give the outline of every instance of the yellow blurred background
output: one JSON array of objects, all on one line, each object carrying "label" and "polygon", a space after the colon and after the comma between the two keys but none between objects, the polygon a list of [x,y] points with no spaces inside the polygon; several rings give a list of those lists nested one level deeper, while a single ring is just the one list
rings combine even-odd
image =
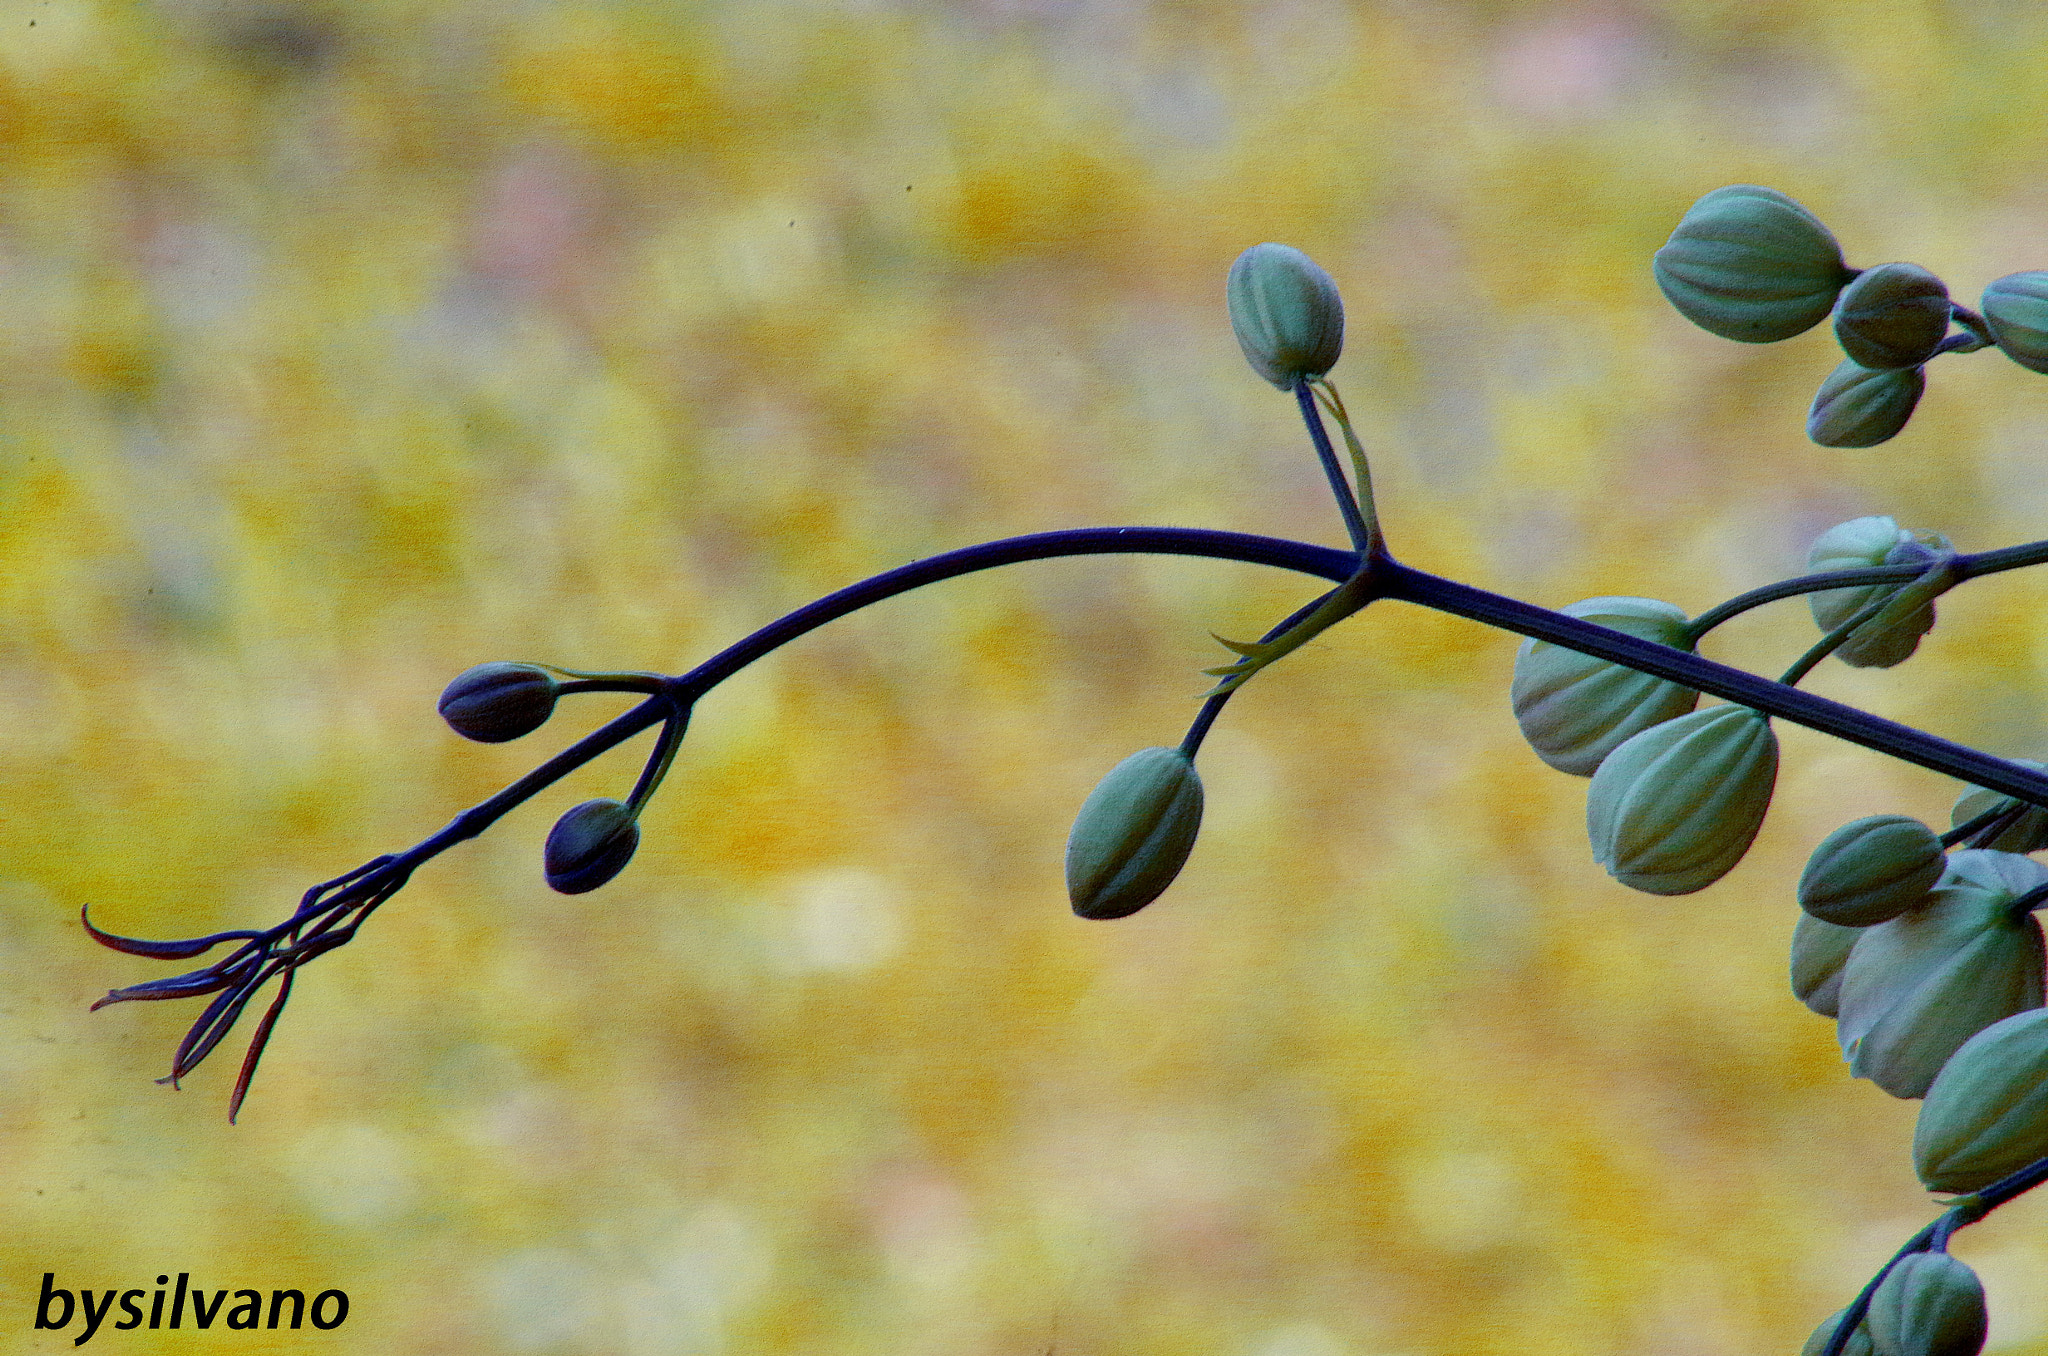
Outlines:
[{"label": "yellow blurred background", "polygon": [[[855,1356],[1708,1356],[1789,1353],[1932,1211],[1909,1166],[1912,1107],[1848,1079],[1829,1026],[1793,1001],[1782,976],[1798,866],[1827,830],[1865,812],[1945,815],[1955,784],[1789,729],[1777,807],[1747,863],[1697,897],[1632,895],[1589,861],[1582,791],[1523,748],[1506,708],[1512,637],[1388,603],[1247,687],[1203,750],[1209,822],[1177,887],[1132,920],[1084,924],[1067,911],[1059,863],[1072,811],[1128,751],[1178,740],[1225,635],[1254,634],[1317,591],[1314,581],[1220,562],[1142,557],[1036,563],[931,588],[811,636],[706,699],[625,875],[575,899],[543,887],[538,849],[555,814],[633,783],[636,741],[426,868],[351,944],[305,971],[237,1127],[223,1113],[247,1025],[177,1092],[154,1085],[198,1003],[85,1007],[105,990],[173,972],[90,944],[76,919],[156,938],[275,922],[310,884],[418,840],[622,705],[584,696],[521,744],[467,745],[434,716],[442,684],[485,659],[677,671],[811,597],[923,554],[1051,527],[1164,522],[1343,540],[1290,404],[1244,367],[1220,301],[1230,259],[1260,239],[1306,248],[1345,289],[1350,352],[1334,374],[1372,450],[1391,544],[1409,562],[1551,606],[1596,593],[1650,593],[1693,611],[1798,569],[1821,528],[1879,511],[1977,550],[2048,535],[2048,385],[1993,354],[1941,360],[1911,429],[1864,453],[1806,443],[1805,402],[1835,359],[1825,330],[1765,348],[1693,331],[1656,294],[1647,261],[1693,198],[1727,181],[1771,184],[1820,212],[1855,263],[1923,262],[1966,299],[1999,274],[2048,265],[2048,11],[2026,0],[1585,0],[842,0],[584,4],[466,0],[3,0],[0,29],[0,1347],[68,1351],[80,1330],[33,1332],[38,1285],[344,1289],[351,1314],[334,1332],[100,1332],[93,1347],[139,1352],[798,1353]],[[1825,666],[1808,686],[2008,755],[2044,756],[2040,582],[2007,574],[1954,594],[1914,664],[1882,674]],[[1957,1242],[1988,1281],[1995,1351],[2048,1351],[2048,1205],[2023,1201]],[[1805,608],[1784,603],[1717,632],[1708,653],[1775,674],[1810,641]]]}]

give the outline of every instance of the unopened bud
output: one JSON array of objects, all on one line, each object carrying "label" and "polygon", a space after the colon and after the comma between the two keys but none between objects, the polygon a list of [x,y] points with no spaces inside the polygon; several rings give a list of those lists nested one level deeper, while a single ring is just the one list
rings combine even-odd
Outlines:
[{"label": "unopened bud", "polygon": [[[1548,642],[1525,638],[1515,658],[1511,700],[1518,726],[1534,750],[1549,766],[1574,775],[1591,776],[1608,754],[1633,734],[1693,710],[1699,694],[1691,688]],[[1671,604],[1648,598],[1607,596],[1580,600],[1561,609],[1562,613],[1637,637],[1690,652],[1685,613]]]},{"label": "unopened bud", "polygon": [[1843,969],[1860,934],[1858,929],[1831,924],[1802,911],[1795,929],[1791,949],[1791,983],[1794,994],[1815,1013],[1832,1018],[1838,1016]]},{"label": "unopened bud", "polygon": [[[1946,538],[1937,533],[1914,533],[1900,528],[1889,515],[1873,515],[1841,523],[1818,536],[1809,552],[1808,568],[1811,573],[1902,564],[1929,564],[1953,550]],[[1854,667],[1890,667],[1909,657],[1936,620],[1934,604],[1930,601],[1897,617],[1874,616],[1857,628],[1834,652],[1835,656]],[[1807,595],[1816,625],[1825,633],[1831,632],[1882,598],[1896,598],[1919,581],[1906,581],[1853,588],[1825,590]]]},{"label": "unopened bud", "polygon": [[1904,428],[1926,388],[1923,368],[1871,369],[1845,358],[1820,385],[1809,412],[1807,431],[1810,441],[1823,446],[1854,449],[1874,446],[1889,440]]},{"label": "unopened bud", "polygon": [[1815,848],[1798,883],[1798,901],[1807,913],[1828,922],[1859,929],[1886,921],[1923,902],[1944,873],[1946,858],[1941,840],[1926,824],[1906,816],[1878,815],[1856,820],[1834,831]]},{"label": "unopened bud", "polygon": [[1985,323],[1998,347],[2017,363],[2037,372],[2048,372],[2048,272],[2028,271],[2001,277],[1986,288],[1980,304]]},{"label": "unopened bud", "polygon": [[1918,1252],[1896,1261],[1873,1293],[1864,1322],[1876,1356],[1977,1356],[1985,1341],[1987,1324],[1984,1290],[1972,1268],[1945,1252]]},{"label": "unopened bud", "polygon": [[1684,715],[1642,731],[1620,745],[1600,764],[1589,789],[1586,821],[1595,857],[1621,883],[1650,893],[1672,895],[1700,890],[1726,874],[1747,853],[1772,798],[1778,761],[1777,740],[1765,716],[1745,706],[1721,705]]},{"label": "unopened bud", "polygon": [[1730,185],[1706,194],[1689,209],[1666,245],[1656,252],[1653,268],[1659,286],[1675,308],[1695,324],[1725,338],[1748,342],[1771,342],[1796,336],[1827,316],[1843,286],[1853,277],[1832,234],[1812,213],[1781,192],[1753,185]]},{"label": "unopened bud", "polygon": [[1849,358],[1866,369],[1890,369],[1916,367],[1933,357],[1948,333],[1952,309],[1945,283],[1930,271],[1910,263],[1890,263],[1865,270],[1844,288],[1835,311],[1834,329],[1839,343]]},{"label": "unopened bud", "polygon": [[2048,1155],[2048,1008],[2038,1008],[2007,1017],[1977,1033],[1956,1052],[1929,1089],[1916,1126],[1914,1149],[1916,1171],[1929,1190],[1950,1193],[1972,1193]]},{"label": "unopened bud", "polygon": [[1231,324],[1246,358],[1258,373],[1281,390],[1292,390],[1300,379],[1320,377],[1337,363],[1343,344],[1343,306],[1332,277],[1300,250],[1285,245],[1264,243],[1249,248],[1235,260],[1228,274],[1226,293]]},{"label": "unopened bud", "polygon": [[464,737],[481,742],[506,742],[534,731],[549,720],[557,698],[557,680],[546,671],[532,664],[496,662],[476,666],[462,673],[447,686],[439,700],[437,709],[449,726]]},{"label": "unopened bud", "polygon": [[[1845,1307],[1817,1326],[1802,1348],[1801,1356],[1824,1356],[1837,1328],[1849,1311]],[[1841,1356],[1873,1356],[1873,1349],[1867,1326],[1860,1322],[1841,1349]]]},{"label": "unopened bud", "polygon": [[639,830],[633,813],[625,803],[610,799],[594,799],[579,804],[561,816],[551,830],[544,846],[544,875],[549,886],[562,894],[580,894],[594,889],[613,879],[628,864],[638,845]]},{"label": "unopened bud", "polygon": [[1177,746],[1141,749],[1118,764],[1089,795],[1078,813],[1066,851],[1066,878],[1073,909],[1080,917],[1103,920],[1125,917],[1150,903],[1172,883],[1192,850],[1203,814],[1204,788],[1189,758]]},{"label": "unopened bud", "polygon": [[[1952,808],[1951,827],[1958,827],[1991,813],[2001,817],[2012,815],[2011,821],[1990,840],[1977,845],[2002,852],[2024,854],[2048,848],[2048,811],[1986,788],[1972,788],[1960,795]],[[2011,759],[2013,764],[2039,772],[2048,772],[2048,765],[2029,759]]]}]

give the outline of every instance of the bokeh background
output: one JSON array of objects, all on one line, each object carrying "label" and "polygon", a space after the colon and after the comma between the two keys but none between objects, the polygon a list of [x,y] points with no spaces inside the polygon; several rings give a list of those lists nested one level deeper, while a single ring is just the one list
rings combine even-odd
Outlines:
[{"label": "bokeh background", "polygon": [[[1505,703],[1513,638],[1387,603],[1248,687],[1203,752],[1210,819],[1182,881],[1150,911],[1111,925],[1071,917],[1059,873],[1069,816],[1100,775],[1133,748],[1177,741],[1224,635],[1254,634],[1317,588],[1273,571],[1189,559],[1069,559],[956,581],[832,626],[706,699],[628,873],[595,895],[554,896],[538,876],[545,828],[569,804],[631,786],[634,753],[613,754],[433,864],[350,945],[305,972],[238,1127],[224,1119],[239,1039],[175,1091],[153,1085],[197,1004],[85,1005],[169,968],[93,947],[76,918],[151,937],[274,922],[309,884],[419,839],[622,704],[587,696],[520,745],[466,745],[434,717],[443,683],[490,658],[676,671],[814,595],[913,558],[995,536],[1083,524],[1178,523],[1342,540],[1291,406],[1243,366],[1220,304],[1228,262],[1260,239],[1309,249],[1345,289],[1350,351],[1335,373],[1372,448],[1391,542],[1409,562],[1539,602],[1643,592],[1693,610],[1797,569],[1821,528],[1878,511],[1977,549],[2045,535],[2048,385],[1994,354],[1942,359],[1910,431],[1863,453],[1807,444],[1804,405],[1835,359],[1825,332],[1754,348],[1693,331],[1655,293],[1647,260],[1694,197],[1727,181],[1775,185],[1822,213],[1856,264],[1914,259],[1968,297],[2001,273],[2048,265],[2048,11],[2030,1],[906,0],[551,3],[546,0],[5,0],[0,7],[0,1346],[69,1351],[76,1333],[31,1330],[37,1285],[342,1288],[353,1309],[333,1333],[100,1332],[123,1351],[1340,1356],[1789,1353],[1931,1210],[1909,1169],[1912,1107],[1856,1082],[1782,979],[1797,870],[1815,840],[1861,813],[1945,815],[1954,784],[1790,729],[1777,807],[1749,861],[1701,896],[1634,896],[1588,860],[1579,783],[1522,747]],[[2008,574],[1953,595],[1914,663],[1886,674],[1825,667],[1809,686],[2006,754],[2044,756],[2040,583]],[[1996,1351],[2048,1351],[2048,1207],[2022,1201],[1957,1244],[1988,1280]],[[1715,656],[1776,673],[1811,639],[1797,603],[1717,632]]]}]

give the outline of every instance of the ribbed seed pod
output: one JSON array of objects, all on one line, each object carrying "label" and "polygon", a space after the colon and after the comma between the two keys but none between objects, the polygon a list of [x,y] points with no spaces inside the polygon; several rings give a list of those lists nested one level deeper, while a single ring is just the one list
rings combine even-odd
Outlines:
[{"label": "ribbed seed pod", "polygon": [[[1517,652],[1510,698],[1517,722],[1532,748],[1549,766],[1574,775],[1591,776],[1609,752],[1635,733],[1693,710],[1699,696],[1696,690],[1547,642],[1525,639]],[[1685,613],[1671,604],[1648,598],[1607,596],[1581,600],[1560,609],[1565,614],[1643,639],[1689,651]]]},{"label": "ribbed seed pod", "polygon": [[1119,763],[1086,798],[1073,826],[1066,854],[1066,877],[1073,909],[1080,917],[1103,920],[1125,917],[1150,903],[1174,881],[1189,855],[1199,832],[1204,800],[1203,787],[1190,759],[1177,747],[1157,747],[1140,750]]},{"label": "ribbed seed pod", "polygon": [[1926,387],[1923,368],[1870,369],[1847,358],[1826,377],[1817,392],[1809,412],[1807,430],[1810,440],[1825,447],[1866,448],[1885,442],[1904,429]]},{"label": "ribbed seed pod", "polygon": [[1865,270],[1843,289],[1835,310],[1834,328],[1839,343],[1850,360],[1867,369],[1890,369],[1916,367],[1932,358],[1950,330],[1951,304],[1945,283],[1930,271],[1910,263],[1890,263]]},{"label": "ribbed seed pod", "polygon": [[1870,1335],[1874,1356],[1977,1356],[1986,1338],[1987,1318],[1983,1288],[1972,1268],[1944,1252],[1921,1252],[1907,1256],[1892,1266],[1873,1294],[1863,1325]]},{"label": "ribbed seed pod", "polygon": [[1770,804],[1777,768],[1777,740],[1765,716],[1749,708],[1725,704],[1681,716],[1637,733],[1614,750],[1596,771],[1588,794],[1587,827],[1596,859],[1621,883],[1649,893],[1672,895],[1700,890],[1726,874],[1748,850]]},{"label": "ribbed seed pod", "polygon": [[1926,824],[1904,815],[1869,816],[1842,826],[1823,840],[1811,854],[1797,889],[1802,910],[1820,920],[1851,928],[1862,928],[1884,922],[1923,902],[1942,876],[1947,861],[1941,839]]},{"label": "ribbed seed pod", "polygon": [[[1801,1356],[1823,1356],[1832,1339],[1835,1330],[1848,1311],[1846,1306],[1818,1325],[1803,1346]],[[1842,1349],[1842,1356],[1873,1356],[1873,1349],[1867,1325],[1859,1323]]]},{"label": "ribbed seed pod", "polygon": [[1339,360],[1343,340],[1343,307],[1337,287],[1329,274],[1300,250],[1282,244],[1262,243],[1244,251],[1231,266],[1225,287],[1230,318],[1239,344],[1254,370],[1281,390],[1291,390],[1302,377],[1322,377]]},{"label": "ribbed seed pod", "polygon": [[1797,335],[1827,317],[1841,288],[1856,274],[1845,266],[1837,241],[1813,214],[1785,194],[1754,185],[1731,185],[1710,192],[1695,203],[1654,258],[1653,269],[1658,284],[1672,305],[1698,326],[1723,337],[1745,342],[1772,342]]},{"label": "ribbed seed pod", "polygon": [[[1917,534],[1901,529],[1889,515],[1873,515],[1841,523],[1818,536],[1809,552],[1808,569],[1812,573],[1900,564],[1925,564],[1952,550],[1946,538],[1936,533]],[[1933,602],[1879,625],[1877,616],[1858,628],[1833,654],[1854,667],[1890,667],[1909,657],[1936,620]],[[1824,633],[1831,632],[1880,599],[1895,596],[1912,585],[1913,580],[1854,588],[1825,590],[1807,595],[1816,626]]]},{"label": "ribbed seed pod", "polygon": [[1843,968],[1860,934],[1859,930],[1832,924],[1802,912],[1796,925],[1791,948],[1791,983],[1794,994],[1812,1011],[1829,1018],[1838,1016]]},{"label": "ribbed seed pod", "polygon": [[2016,363],[2038,372],[2048,372],[2048,272],[2028,271],[2002,277],[1986,287],[1980,305],[1985,322],[1999,348]]},{"label": "ribbed seed pod", "polygon": [[[1957,827],[1994,811],[2001,815],[2016,810],[2021,811],[2011,824],[1982,846],[2001,852],[2024,854],[2048,848],[2048,810],[2032,806],[2022,808],[2023,802],[1987,788],[1971,788],[1960,795],[1952,808],[1951,827]],[[2039,772],[2048,772],[2048,765],[2029,759],[2011,759],[2011,763]]]},{"label": "ribbed seed pod", "polygon": [[452,729],[463,737],[482,742],[504,742],[526,735],[547,722],[556,703],[558,683],[547,671],[531,664],[499,662],[474,666],[450,682],[438,701],[438,711]]},{"label": "ribbed seed pod", "polygon": [[576,894],[593,890],[613,879],[633,857],[640,835],[634,815],[626,804],[613,799],[594,799],[579,804],[561,816],[551,830],[544,846],[544,873],[547,884],[559,893]]},{"label": "ribbed seed pod", "polygon": [[1838,1038],[1855,1076],[1868,1078],[1901,1099],[1924,1096],[1944,1064],[1970,1037],[2005,1017],[2042,1006],[2044,954],[2041,928],[2029,912],[2015,916],[2012,906],[2022,895],[2048,881],[2048,869],[2028,858],[2002,852],[1967,850],[1950,853],[1947,870],[1924,906],[1862,930],[1845,966],[1839,1004]]},{"label": "ribbed seed pod", "polygon": [[1981,1030],[1955,1052],[1929,1089],[1915,1128],[1914,1149],[1916,1171],[1930,1191],[1972,1193],[2048,1155],[2048,1007],[2012,1015]]}]

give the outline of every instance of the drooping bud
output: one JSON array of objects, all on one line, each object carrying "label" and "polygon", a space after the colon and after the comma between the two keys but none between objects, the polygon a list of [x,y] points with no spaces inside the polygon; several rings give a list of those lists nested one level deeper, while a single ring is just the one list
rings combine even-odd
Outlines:
[{"label": "drooping bud", "polygon": [[[1816,1327],[1803,1346],[1801,1356],[1824,1356],[1836,1329],[1849,1310],[1845,1307]],[[1860,1322],[1841,1349],[1841,1356],[1873,1356],[1873,1350],[1867,1326]]]},{"label": "drooping bud", "polygon": [[1801,908],[1816,918],[1848,928],[1868,927],[1895,917],[1925,900],[1945,871],[1946,857],[1939,836],[1919,820],[1899,815],[1877,815],[1856,820],[1834,831],[1818,845],[1808,860],[1797,890]]},{"label": "drooping bud", "polygon": [[[1957,827],[1994,812],[2000,816],[2014,814],[2010,823],[1982,846],[2001,852],[2024,854],[2048,848],[2048,811],[1986,788],[1971,788],[1960,795],[1952,808],[1951,827]],[[2039,772],[2048,772],[2048,765],[2029,759],[2011,759],[2013,764]]]},{"label": "drooping bud", "polygon": [[[1549,766],[1574,775],[1591,776],[1608,754],[1633,734],[1693,710],[1699,695],[1696,690],[1548,642],[1525,639],[1516,654],[1511,699],[1516,721],[1533,749]],[[1691,651],[1684,612],[1672,605],[1650,598],[1608,596],[1585,599],[1560,609],[1565,614],[1657,643]]]},{"label": "drooping bud", "polygon": [[1152,747],[1135,752],[1118,764],[1086,798],[1073,827],[1066,852],[1066,880],[1075,914],[1097,920],[1117,919],[1135,912],[1159,896],[1178,875],[1196,840],[1203,812],[1204,790],[1190,758],[1178,747]]},{"label": "drooping bud", "polygon": [[1700,890],[1731,870],[1749,848],[1770,804],[1777,768],[1777,740],[1765,716],[1749,708],[1725,704],[1683,715],[1642,731],[1621,744],[1600,764],[1588,792],[1587,824],[1595,858],[1621,883],[1649,893],[1672,895]]},{"label": "drooping bud", "polygon": [[1793,199],[1770,188],[1732,184],[1705,195],[1689,209],[1669,240],[1655,255],[1653,269],[1657,282],[1674,307],[1695,324],[1722,337],[1747,342],[1771,342],[1796,336],[1828,316],[1842,287],[1856,274],[1845,266],[1839,246],[1822,222]]},{"label": "drooping bud", "polygon": [[1834,328],[1839,343],[1851,360],[1867,369],[1915,368],[1934,356],[1950,328],[1951,304],[1945,283],[1930,271],[1910,263],[1890,263],[1865,270],[1842,290],[1835,312]]},{"label": "drooping bud", "polygon": [[2036,372],[2048,372],[2048,271],[2027,271],[2000,278],[1987,287],[1980,303],[1982,315],[1996,345],[2014,361]]},{"label": "drooping bud", "polygon": [[1229,270],[1226,293],[1231,324],[1246,358],[1257,373],[1282,390],[1291,390],[1302,377],[1320,377],[1338,362],[1343,343],[1343,306],[1332,277],[1300,250],[1282,244],[1263,243],[1244,250]]},{"label": "drooping bud", "polygon": [[475,741],[496,743],[516,739],[542,726],[551,716],[557,697],[557,680],[545,670],[531,664],[498,662],[477,665],[452,680],[438,701],[438,711],[455,732]]},{"label": "drooping bud", "polygon": [[621,801],[600,798],[583,802],[562,815],[550,831],[544,847],[544,872],[548,886],[566,895],[588,892],[608,882],[631,860],[639,841],[639,830],[633,812]]},{"label": "drooping bud", "polygon": [[2012,1015],[1978,1032],[1953,1055],[1929,1089],[1915,1128],[1914,1149],[1916,1171],[1929,1190],[1947,1193],[1972,1193],[2048,1155],[2048,1007]]},{"label": "drooping bud", "polygon": [[1810,440],[1825,447],[1866,448],[1885,442],[1904,429],[1925,389],[1923,368],[1871,369],[1845,358],[1820,385],[1809,412],[1807,430]]},{"label": "drooping bud", "polygon": [[1918,1252],[1895,1262],[1873,1293],[1863,1325],[1871,1339],[1874,1356],[1977,1356],[1985,1341],[1987,1324],[1984,1290],[1972,1268],[1945,1252]]},{"label": "drooping bud", "polygon": [[2048,869],[2028,858],[2003,852],[1966,850],[1950,853],[1947,870],[1925,904],[1886,922],[1862,930],[1844,968],[1839,1007],[1838,1037],[1855,1076],[1868,1078],[1897,1098],[1923,1097],[1946,1062],[1971,1036],[2005,1017],[2042,1006],[2044,954],[2041,928],[2030,913],[2014,914],[2013,905],[2023,895],[2048,881]]},{"label": "drooping bud", "polygon": [[1803,911],[1796,926],[1791,947],[1791,983],[1794,994],[1811,1010],[1822,1016],[1833,1018],[1838,1015],[1843,968],[1860,934],[1858,929],[1830,924]]},{"label": "drooping bud", "polygon": [[[1913,533],[1900,528],[1889,515],[1873,515],[1841,523],[1818,536],[1809,552],[1808,571],[1815,572],[1904,564],[1929,564],[1953,550],[1946,538],[1937,533]],[[1860,626],[1833,654],[1854,667],[1890,667],[1909,657],[1937,619],[1932,601],[1897,617],[1874,617]],[[1815,622],[1823,633],[1831,632],[1883,597],[1898,597],[1916,581],[1905,581],[1854,588],[1826,590],[1807,595]]]}]

